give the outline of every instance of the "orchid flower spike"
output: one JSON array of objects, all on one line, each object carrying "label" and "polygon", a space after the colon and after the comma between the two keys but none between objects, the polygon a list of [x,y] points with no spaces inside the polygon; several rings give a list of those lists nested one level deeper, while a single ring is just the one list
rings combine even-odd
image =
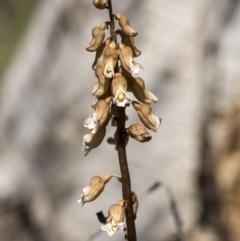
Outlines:
[{"label": "orchid flower spike", "polygon": [[126,131],[131,137],[132,138],[140,142],[147,142],[151,140],[152,138],[152,137],[148,132],[146,129],[146,128],[139,124],[134,124],[130,126],[126,129]]},{"label": "orchid flower spike", "polygon": [[119,22],[119,24],[121,28],[125,34],[131,37],[135,37],[137,34],[137,33],[130,25],[129,21],[127,17],[118,13],[116,14],[114,14],[116,20],[117,19]]},{"label": "orchid flower spike", "polygon": [[119,73],[116,73],[114,78],[112,81],[111,87],[112,93],[114,97],[113,99],[113,103],[117,105],[119,107],[124,107],[129,104],[131,103],[131,99],[127,94],[127,82],[125,78]]},{"label": "orchid flower spike", "polygon": [[137,75],[139,72],[143,70],[143,68],[140,64],[135,61],[134,60],[133,56],[133,52],[131,48],[120,43],[119,46],[120,49],[119,56],[121,63],[122,67],[131,74],[133,75]]},{"label": "orchid flower spike", "polygon": [[151,130],[155,131],[156,132],[161,122],[161,119],[160,119],[152,113],[152,109],[149,105],[145,104],[141,104],[135,101],[133,101],[132,104],[135,109],[136,110],[138,115],[140,119],[144,125],[146,127]]},{"label": "orchid flower spike", "polygon": [[124,219],[124,210],[125,202],[126,201],[122,200],[117,203],[110,206],[108,213],[108,217],[105,225],[103,226],[101,226],[101,230],[107,232],[109,236],[111,236],[119,230],[123,230],[125,228]]},{"label": "orchid flower spike", "polygon": [[94,0],[93,3],[94,6],[99,9],[106,9],[104,8],[108,7],[108,0]]},{"label": "orchid flower spike", "polygon": [[131,84],[132,92],[137,99],[141,102],[147,104],[153,104],[157,102],[158,101],[157,97],[145,88],[145,84],[142,78],[138,77],[137,77],[135,78],[134,78]]},{"label": "orchid flower spike", "polygon": [[89,45],[86,49],[87,51],[92,52],[96,51],[99,47],[100,48],[105,36],[105,28],[107,27],[107,23],[103,23],[100,27],[97,27],[93,28],[92,33],[92,39]]},{"label": "orchid flower spike", "polygon": [[78,201],[79,204],[80,202],[81,208],[86,202],[90,202],[96,199],[103,191],[106,183],[108,183],[111,178],[114,177],[121,179],[121,178],[119,175],[115,174],[109,174],[102,177],[98,176],[94,176],[91,180],[90,183],[91,184],[83,189],[82,188],[82,193],[80,198]]}]

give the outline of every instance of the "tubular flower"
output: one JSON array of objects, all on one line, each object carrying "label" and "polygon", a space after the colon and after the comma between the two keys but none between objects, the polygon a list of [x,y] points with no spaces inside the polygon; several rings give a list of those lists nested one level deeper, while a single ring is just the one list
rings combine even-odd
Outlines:
[{"label": "tubular flower", "polygon": [[106,77],[102,74],[102,67],[100,67],[95,70],[95,74],[98,79],[98,83],[94,86],[92,93],[93,96],[97,97],[97,98],[101,96],[109,90],[110,86],[110,79]]},{"label": "tubular flower", "polygon": [[101,143],[105,136],[106,132],[106,128],[105,126],[101,126],[96,132],[97,133],[91,133],[84,135],[83,140],[83,149],[86,153],[84,154],[87,155],[91,150],[92,149],[98,147]]},{"label": "tubular flower", "polygon": [[118,53],[116,49],[116,44],[113,40],[109,45],[110,46],[106,47],[103,53],[103,75],[108,78],[113,78],[115,74],[114,69],[117,63],[118,59]]},{"label": "tubular flower", "polygon": [[132,138],[140,142],[147,142],[151,140],[152,138],[152,137],[142,125],[138,124],[133,124],[135,125],[128,126],[130,127],[126,129],[126,131],[131,137]]},{"label": "tubular flower", "polygon": [[117,19],[119,22],[119,24],[121,28],[125,34],[131,37],[135,37],[137,34],[137,32],[130,26],[129,21],[127,17],[118,13],[116,14],[114,14],[116,20]]},{"label": "tubular flower", "polygon": [[146,127],[151,130],[155,131],[156,132],[161,122],[161,119],[160,119],[152,113],[152,110],[150,106],[146,104],[141,104],[135,101],[133,101],[132,104],[135,109],[137,112],[140,119],[144,125]]},{"label": "tubular flower", "polygon": [[137,49],[137,48],[134,43],[134,38],[127,35],[122,31],[124,30],[117,30],[117,33],[120,34],[122,41],[121,40],[122,44],[123,44],[131,48],[133,52],[134,57],[139,57],[137,56],[141,55],[141,51]]},{"label": "tubular flower", "polygon": [[119,107],[124,107],[130,103],[131,103],[131,99],[127,94],[127,82],[125,78],[119,73],[116,73],[114,78],[112,81],[111,89],[112,91],[113,96],[114,94],[113,103],[115,104]]},{"label": "tubular flower", "polygon": [[142,66],[135,61],[134,62],[133,56],[133,52],[131,48],[122,44],[119,44],[120,52],[119,51],[119,56],[121,63],[122,67],[131,74],[136,75],[141,71],[143,70]]},{"label": "tubular flower", "polygon": [[141,102],[147,104],[153,104],[157,102],[158,101],[157,97],[145,88],[145,84],[141,77],[136,77],[132,82],[132,91],[135,97]]},{"label": "tubular flower", "polygon": [[105,9],[108,5],[108,0],[94,0],[93,3],[94,6],[99,9]]},{"label": "tubular flower", "polygon": [[120,73],[124,76],[127,81],[127,91],[132,92],[132,82],[134,81],[134,77],[127,71],[121,66],[119,68],[119,73]]},{"label": "tubular flower", "polygon": [[108,24],[104,23],[99,27],[97,27],[93,28],[92,33],[92,39],[89,45],[86,49],[87,51],[92,52],[96,51],[99,47],[100,48],[105,36],[105,28],[108,26],[106,25]]},{"label": "tubular flower", "polygon": [[111,236],[119,230],[123,230],[125,227],[123,220],[124,222],[124,207],[122,204],[125,202],[123,201],[119,201],[119,202],[111,206],[108,212],[108,218],[106,222],[106,225],[102,226],[101,225],[101,230],[107,232],[109,236]]},{"label": "tubular flower", "polygon": [[109,116],[109,108],[110,110],[109,103],[106,102],[108,101],[103,100],[99,100],[92,106],[94,110],[96,111],[92,114],[85,120],[83,126],[91,130],[92,133],[96,133],[99,128],[105,124]]},{"label": "tubular flower", "polygon": [[99,67],[102,67],[103,65],[103,53],[106,47],[109,46],[110,42],[111,42],[110,38],[107,38],[101,45],[97,50],[96,53],[95,59],[93,64],[92,65],[92,69],[95,70]]},{"label": "tubular flower", "polygon": [[83,189],[82,188],[82,193],[80,198],[78,201],[82,207],[86,202],[90,202],[94,200],[101,194],[104,189],[106,183],[108,183],[111,178],[114,177],[121,179],[122,178],[118,175],[114,174],[109,174],[102,177],[98,176],[94,176],[91,180],[90,183],[91,184]]}]

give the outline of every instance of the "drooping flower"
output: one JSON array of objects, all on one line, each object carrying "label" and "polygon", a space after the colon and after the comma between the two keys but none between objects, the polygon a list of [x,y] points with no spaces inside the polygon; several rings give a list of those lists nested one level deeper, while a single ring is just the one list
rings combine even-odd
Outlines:
[{"label": "drooping flower", "polygon": [[131,98],[128,96],[127,91],[127,82],[125,78],[119,73],[116,73],[115,76],[112,81],[111,87],[112,93],[114,97],[113,99],[113,103],[117,105],[119,107],[124,107],[130,103],[131,103]]},{"label": "drooping flower", "polygon": [[135,101],[133,101],[132,104],[135,109],[136,110],[138,115],[140,119],[144,125],[146,127],[151,130],[155,131],[156,132],[161,122],[161,119],[160,119],[152,113],[152,109],[149,105],[145,104],[141,104]]},{"label": "drooping flower", "polygon": [[82,207],[86,202],[90,202],[96,199],[102,192],[104,190],[105,184],[109,182],[109,180],[113,177],[117,177],[118,179],[122,179],[121,178],[119,175],[115,174],[109,174],[102,177],[98,176],[95,176],[91,179],[90,184],[90,185],[82,189],[82,193],[80,198],[78,201],[78,202]]},{"label": "drooping flower", "polygon": [[109,90],[110,86],[110,79],[106,77],[102,74],[103,70],[102,72],[102,67],[100,67],[95,70],[95,74],[98,79],[98,83],[94,86],[92,93],[93,96],[97,97],[97,98],[101,96]]},{"label": "drooping flower", "polygon": [[108,218],[105,225],[103,226],[101,226],[101,230],[107,232],[109,236],[111,236],[119,230],[123,230],[125,228],[124,219],[124,208],[123,203],[126,203],[122,200],[117,203],[111,206],[108,212]]},{"label": "drooping flower", "polygon": [[152,138],[152,136],[147,132],[146,128],[139,124],[134,124],[130,126],[126,129],[126,131],[131,137],[132,138],[140,142],[147,142],[151,140]]},{"label": "drooping flower", "polygon": [[108,78],[113,78],[115,74],[114,69],[117,63],[118,59],[118,51],[116,49],[116,44],[113,40],[104,50],[103,55],[103,75]]},{"label": "drooping flower", "polygon": [[120,43],[119,46],[120,50],[119,54],[119,58],[121,62],[122,67],[131,74],[133,75],[137,75],[139,72],[143,70],[142,66],[134,60],[133,53],[132,49],[131,48]]},{"label": "drooping flower", "polygon": [[119,30],[121,29],[117,30],[117,33],[120,34],[122,41],[121,39],[122,44],[124,44],[126,46],[130,47],[132,49],[134,57],[139,57],[137,56],[141,55],[141,51],[136,48],[138,47],[136,47],[134,42],[134,38],[129,36],[130,35],[126,35],[123,31],[124,30]]},{"label": "drooping flower", "polygon": [[106,47],[108,47],[111,42],[111,40],[112,39],[108,38],[101,44],[101,46],[97,49],[94,62],[92,65],[92,69],[95,70],[100,67],[103,67],[103,54]]},{"label": "drooping flower", "polygon": [[137,99],[141,102],[147,104],[153,104],[157,102],[158,101],[157,97],[145,88],[145,84],[142,78],[138,77],[137,77],[133,79],[131,84],[132,92]]},{"label": "drooping flower", "polygon": [[102,126],[95,132],[97,133],[91,133],[84,135],[83,140],[83,149],[85,152],[85,157],[91,150],[92,149],[98,147],[100,145],[104,138],[106,133],[106,126]]},{"label": "drooping flower", "polygon": [[130,25],[129,21],[127,17],[118,13],[116,14],[114,14],[116,20],[117,19],[119,22],[119,24],[124,33],[129,36],[134,37],[138,34],[137,33]]},{"label": "drooping flower", "polygon": [[94,113],[87,117],[86,121],[85,119],[83,126],[91,130],[92,133],[96,133],[98,129],[106,123],[108,119],[109,115],[109,111],[110,107],[109,106],[111,99],[112,98],[108,98],[105,100],[99,100],[95,103],[92,106],[95,111]]},{"label": "drooping flower", "polygon": [[105,28],[108,26],[106,25],[108,24],[104,23],[99,27],[97,27],[93,28],[92,33],[92,39],[89,45],[86,49],[87,51],[92,52],[96,51],[99,47],[100,48],[105,36]]}]

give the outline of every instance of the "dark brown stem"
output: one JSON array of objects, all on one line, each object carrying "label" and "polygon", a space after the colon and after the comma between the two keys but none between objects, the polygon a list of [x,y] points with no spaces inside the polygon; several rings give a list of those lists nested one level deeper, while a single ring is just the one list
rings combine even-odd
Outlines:
[{"label": "dark brown stem", "polygon": [[[121,179],[122,181],[122,187],[123,199],[127,201],[126,215],[127,233],[127,240],[130,241],[137,241],[136,234],[135,224],[134,219],[135,221],[135,216],[133,212],[133,204],[132,197],[131,184],[130,177],[127,160],[125,144],[125,141],[127,137],[127,133],[125,131],[125,108],[119,107],[118,108],[118,121],[117,128],[118,138],[117,143],[118,143],[117,147],[119,160],[120,169],[122,177]],[[108,0],[108,6],[110,21],[111,21],[110,26],[110,32],[112,40],[113,41],[117,42],[113,12],[112,11],[112,4],[111,0]]]}]

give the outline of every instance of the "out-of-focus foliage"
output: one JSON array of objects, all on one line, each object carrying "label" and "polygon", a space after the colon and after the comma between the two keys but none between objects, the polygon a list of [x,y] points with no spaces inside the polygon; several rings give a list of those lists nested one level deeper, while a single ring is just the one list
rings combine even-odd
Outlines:
[{"label": "out-of-focus foliage", "polygon": [[21,39],[27,27],[30,22],[33,12],[35,6],[37,2],[36,0],[20,0],[22,1],[14,0],[1,0],[0,3],[0,77],[3,73],[4,69],[8,66]]}]

